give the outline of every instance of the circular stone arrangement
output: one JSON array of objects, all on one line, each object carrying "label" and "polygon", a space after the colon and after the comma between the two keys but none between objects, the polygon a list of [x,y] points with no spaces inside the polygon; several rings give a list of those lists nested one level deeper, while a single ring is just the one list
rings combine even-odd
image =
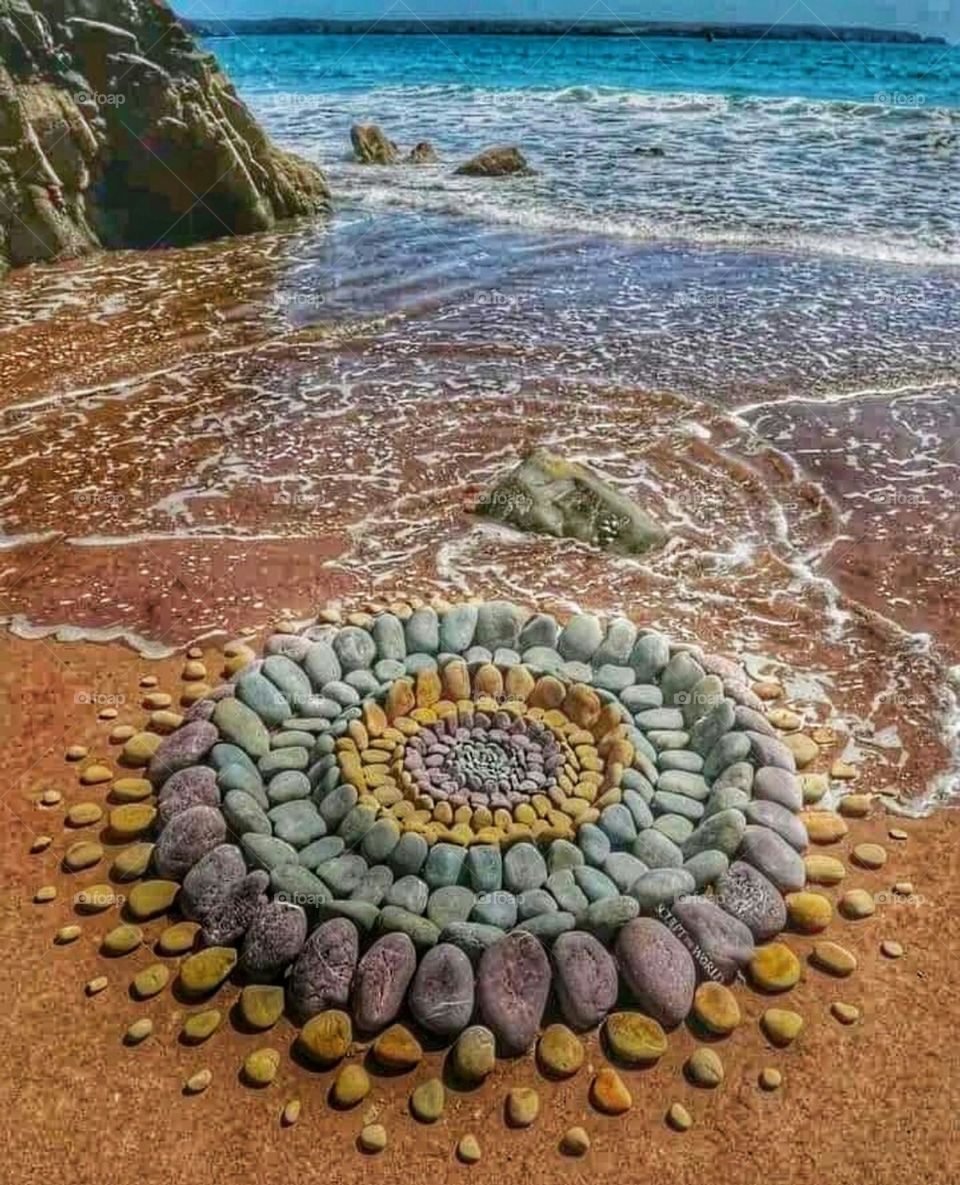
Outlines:
[{"label": "circular stone arrangement", "polygon": [[148,770],[157,791],[159,835],[151,857],[155,875],[180,883],[178,908],[201,927],[202,946],[180,972],[201,995],[238,965],[249,982],[280,982],[308,1046],[340,1048],[349,1016],[365,1032],[388,1026],[405,1008],[431,1034],[452,1039],[478,1017],[492,1029],[503,1052],[520,1052],[536,1038],[551,992],[568,1024],[580,1030],[599,1024],[624,993],[645,1013],[622,1037],[621,1055],[650,1060],[662,1033],[692,1012],[697,981],[727,982],[749,966],[763,974],[754,952],[788,924],[784,895],[804,888],[802,796],[792,751],[779,740],[738,664],[619,620],[577,614],[563,626],[549,615],[496,601],[435,611],[421,606],[403,620],[389,612],[268,638],[263,655],[189,709],[185,723],[159,743]]}]

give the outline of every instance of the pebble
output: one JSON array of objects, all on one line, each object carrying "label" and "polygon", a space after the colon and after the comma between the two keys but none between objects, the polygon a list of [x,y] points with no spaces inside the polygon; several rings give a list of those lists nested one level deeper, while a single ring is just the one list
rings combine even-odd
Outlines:
[{"label": "pebble", "polygon": [[639,918],[627,923],[619,933],[615,949],[621,975],[633,998],[657,1023],[670,1027],[679,1024],[688,1014],[691,1008],[697,979],[694,961],[686,947],[663,923],[652,918]]},{"label": "pebble", "polygon": [[212,1072],[208,1069],[204,1069],[189,1077],[184,1085],[184,1089],[187,1094],[193,1095],[203,1093],[210,1085],[212,1081]]},{"label": "pebble", "polygon": [[70,761],[76,761],[81,760],[88,755],[88,750],[86,746],[79,744],[74,744],[67,748],[65,754],[66,759]]},{"label": "pebble", "polygon": [[338,1072],[331,1088],[331,1097],[335,1106],[345,1109],[356,1105],[368,1096],[371,1089],[371,1081],[369,1075],[362,1065],[352,1063],[342,1067]]},{"label": "pebble", "polygon": [[889,838],[898,841],[906,841],[909,837],[908,832],[899,828],[890,828],[888,831]]},{"label": "pebble", "polygon": [[302,1109],[302,1105],[300,1099],[292,1099],[287,1102],[281,1113],[281,1124],[285,1127],[289,1127],[295,1125],[299,1120]]},{"label": "pebble", "polygon": [[59,804],[62,799],[62,793],[55,789],[47,789],[41,794],[40,801],[43,805],[52,806]]},{"label": "pebble", "polygon": [[127,899],[127,906],[133,917],[138,920],[146,920],[168,912],[176,899],[181,886],[174,881],[156,879],[142,882],[132,887]]},{"label": "pebble", "polygon": [[141,1018],[131,1024],[127,1029],[124,1035],[124,1043],[128,1045],[136,1045],[142,1042],[153,1033],[153,1021],[149,1018]]},{"label": "pebble", "polygon": [[184,921],[175,923],[162,931],[157,941],[157,949],[160,954],[168,956],[175,956],[189,953],[193,948],[201,926],[194,922]]},{"label": "pebble", "polygon": [[388,1070],[405,1071],[415,1068],[423,1059],[423,1050],[420,1044],[410,1031],[404,1025],[394,1024],[377,1037],[372,1047],[373,1056],[380,1066]]},{"label": "pebble", "polygon": [[505,1111],[508,1124],[516,1128],[523,1128],[531,1126],[537,1119],[540,1109],[540,1099],[536,1090],[528,1087],[515,1087],[508,1092],[505,1105]]},{"label": "pebble", "polygon": [[657,1021],[638,1012],[622,1012],[611,1013],[605,1020],[603,1030],[607,1044],[613,1057],[627,1065],[648,1065],[657,1061],[667,1050],[667,1039],[663,1029]]},{"label": "pebble", "polygon": [[35,903],[48,903],[57,898],[57,890],[55,885],[45,885],[36,890],[33,898]]},{"label": "pebble", "polygon": [[669,1108],[667,1114],[667,1122],[673,1129],[679,1132],[686,1132],[693,1126],[693,1120],[689,1112],[682,1104],[675,1102]]},{"label": "pebble", "polygon": [[322,1065],[331,1065],[341,1060],[348,1052],[352,1039],[352,1024],[348,1014],[338,1009],[330,1009],[309,1019],[300,1031],[299,1043],[310,1059]]},{"label": "pebble", "polygon": [[106,976],[99,976],[88,981],[84,989],[89,997],[95,995],[105,990],[109,982]]},{"label": "pebble", "polygon": [[185,993],[192,996],[208,994],[216,989],[230,975],[237,963],[238,955],[234,948],[212,946],[186,958],[180,968],[180,984]]},{"label": "pebble", "polygon": [[531,1046],[537,1034],[550,991],[552,976],[549,960],[540,940],[524,930],[516,930],[482,953],[478,971],[476,987],[480,1013],[508,1053],[522,1053]]},{"label": "pebble", "polygon": [[582,931],[574,931],[559,935],[552,949],[553,969],[553,985],[562,1014],[569,1024],[580,1030],[590,1029],[599,1024],[616,1003],[618,992],[618,969],[612,954],[592,935]]},{"label": "pebble", "polygon": [[809,839],[814,843],[823,844],[829,844],[840,841],[848,832],[848,826],[842,817],[832,812],[826,811],[808,811],[802,813],[801,820],[806,827]]},{"label": "pebble", "polygon": [[240,995],[239,1006],[241,1015],[246,1024],[257,1030],[265,1030],[274,1026],[283,1014],[285,999],[283,987],[279,985],[257,984],[249,984],[244,987]]},{"label": "pebble", "polygon": [[101,948],[104,953],[115,956],[122,956],[138,948],[143,940],[143,934],[139,927],[127,924],[121,924],[108,932],[102,941]]},{"label": "pebble", "polygon": [[125,804],[114,808],[110,813],[109,820],[110,830],[115,838],[122,841],[138,838],[151,827],[157,815],[157,808],[149,803],[144,802]]},{"label": "pebble", "polygon": [[413,1092],[410,1098],[410,1110],[416,1119],[424,1123],[432,1123],[439,1119],[444,1110],[445,1102],[445,1091],[442,1081],[438,1078],[432,1078],[418,1086]]},{"label": "pebble", "polygon": [[120,803],[139,802],[151,797],[153,792],[153,785],[148,779],[144,778],[127,777],[118,779],[113,783],[110,793],[111,800]]},{"label": "pebble", "polygon": [[902,957],[905,952],[903,947],[899,942],[892,940],[884,940],[880,946],[881,953],[886,957],[892,959],[898,959]]},{"label": "pebble", "polygon": [[854,847],[852,853],[854,862],[869,870],[877,870],[883,867],[887,860],[887,852],[881,845],[870,843],[861,843]]},{"label": "pebble", "polygon": [[272,1083],[278,1071],[280,1063],[280,1054],[277,1050],[270,1048],[263,1048],[250,1052],[244,1060],[243,1067],[244,1080],[250,1085],[257,1087],[264,1087]]},{"label": "pebble", "polygon": [[136,734],[137,729],[131,725],[117,725],[112,729],[108,735],[109,742],[113,744],[124,743]]},{"label": "pebble", "polygon": [[580,1157],[586,1154],[591,1145],[590,1139],[585,1129],[579,1126],[575,1126],[568,1129],[564,1134],[560,1142],[560,1149],[566,1155],[574,1157]]},{"label": "pebble", "polygon": [[806,872],[807,882],[817,884],[834,885],[843,880],[846,874],[846,869],[841,861],[833,857],[813,854],[804,857],[804,864]]},{"label": "pebble", "polygon": [[66,816],[67,824],[74,827],[81,827],[91,825],[99,822],[103,815],[103,811],[99,804],[92,802],[86,802],[73,805],[68,810]]},{"label": "pebble", "polygon": [[66,925],[57,930],[54,941],[59,945],[66,945],[76,940],[82,934],[82,928],[78,925]]},{"label": "pebble", "polygon": [[48,835],[38,835],[33,840],[29,851],[34,854],[45,851],[53,842],[52,837]]},{"label": "pebble", "polygon": [[618,1073],[613,1068],[604,1067],[595,1076],[590,1087],[590,1100],[594,1107],[607,1115],[620,1115],[629,1110],[632,1105],[632,1096]]},{"label": "pebble", "polygon": [[136,975],[133,981],[133,990],[138,999],[148,999],[160,993],[169,981],[170,973],[166,965],[158,963],[145,968]]},{"label": "pebble", "polygon": [[466,1027],[473,1013],[475,1000],[473,967],[466,953],[452,943],[439,943],[424,954],[414,976],[406,999],[414,1019],[431,1034],[441,1037],[453,1037]]},{"label": "pebble", "polygon": [[734,1031],[741,1022],[741,1013],[736,997],[730,989],[724,985],[710,980],[705,980],[697,989],[694,997],[693,1008],[694,1015],[710,1032],[720,1035],[726,1035]]},{"label": "pebble", "polygon": [[849,920],[862,920],[875,914],[876,906],[873,894],[864,889],[851,889],[844,893],[840,899],[838,907],[841,914]]},{"label": "pebble", "polygon": [[494,1069],[496,1062],[496,1041],[492,1031],[481,1025],[472,1025],[461,1033],[451,1052],[451,1063],[455,1076],[465,1084],[474,1085],[483,1081]]},{"label": "pebble", "polygon": [[481,1158],[481,1151],[479,1143],[476,1137],[472,1134],[466,1134],[460,1140],[457,1147],[457,1155],[462,1162],[469,1164],[477,1163]]},{"label": "pebble", "polygon": [[136,879],[144,874],[149,866],[154,848],[153,844],[146,842],[129,844],[118,852],[111,867],[111,873],[116,879],[124,881]]},{"label": "pebble", "polygon": [[850,1025],[856,1022],[860,1017],[860,1010],[856,1006],[840,1002],[833,1002],[830,1007],[831,1012],[836,1019],[841,1023],[845,1025]]},{"label": "pebble", "polygon": [[802,1030],[804,1022],[802,1017],[794,1011],[777,1008],[770,1008],[765,1011],[761,1018],[761,1024],[767,1036],[773,1044],[782,1047],[788,1045],[793,1042]]},{"label": "pebble", "polygon": [[94,866],[102,859],[104,852],[102,845],[94,841],[84,840],[71,845],[67,850],[64,856],[64,865],[71,871],[80,871]]},{"label": "pebble", "polygon": [[782,1075],[780,1071],[773,1067],[765,1067],[760,1073],[758,1077],[758,1081],[761,1088],[766,1091],[775,1091],[782,1085]]},{"label": "pebble", "polygon": [[576,1074],[583,1064],[585,1053],[582,1041],[564,1024],[551,1024],[542,1033],[537,1046],[537,1062],[543,1074],[557,1078],[566,1078]]},{"label": "pebble", "polygon": [[865,794],[852,794],[844,796],[840,801],[838,805],[839,812],[846,817],[865,818],[869,813],[873,795]]},{"label": "pebble", "polygon": [[208,1039],[219,1027],[221,1020],[221,1012],[216,1009],[209,1009],[189,1015],[184,1022],[182,1032],[184,1039],[191,1044],[199,1044]]},{"label": "pebble", "polygon": [[857,960],[854,954],[838,944],[830,941],[815,943],[810,957],[812,964],[824,971],[839,977],[847,977],[857,968]]},{"label": "pebble", "polygon": [[86,767],[81,773],[80,778],[81,785],[94,785],[113,780],[113,771],[108,767],[102,764],[94,764]]},{"label": "pebble", "polygon": [[808,891],[802,891],[789,894],[785,899],[789,921],[796,930],[809,934],[820,932],[828,926],[833,916],[833,907],[829,898],[822,894]]},{"label": "pebble", "polygon": [[721,1060],[717,1053],[711,1048],[699,1048],[690,1055],[685,1064],[685,1071],[690,1081],[699,1086],[706,1088],[713,1088],[719,1085],[724,1079],[724,1068]]},{"label": "pebble", "polygon": [[373,1154],[382,1152],[387,1147],[387,1133],[385,1127],[380,1124],[368,1124],[361,1129],[358,1140],[361,1149],[366,1153]]},{"label": "pebble", "polygon": [[797,984],[801,976],[801,964],[795,953],[785,944],[780,942],[772,942],[757,949],[749,964],[750,977],[755,986],[766,992],[781,992],[789,990]]},{"label": "pebble", "polygon": [[903,881],[901,882],[896,882],[893,886],[893,891],[901,896],[912,896],[914,891],[913,883],[909,881]]}]

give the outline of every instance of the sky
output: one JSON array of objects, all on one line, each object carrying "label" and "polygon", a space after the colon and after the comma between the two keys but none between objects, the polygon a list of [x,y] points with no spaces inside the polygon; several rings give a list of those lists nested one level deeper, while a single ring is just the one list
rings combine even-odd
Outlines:
[{"label": "sky", "polygon": [[178,14],[195,18],[280,17],[373,18],[386,14],[400,19],[405,16],[533,18],[636,19],[684,21],[695,20],[773,24],[778,21],[791,24],[868,25],[939,35],[960,40],[960,0],[653,0],[646,4],[625,0],[172,0]]}]

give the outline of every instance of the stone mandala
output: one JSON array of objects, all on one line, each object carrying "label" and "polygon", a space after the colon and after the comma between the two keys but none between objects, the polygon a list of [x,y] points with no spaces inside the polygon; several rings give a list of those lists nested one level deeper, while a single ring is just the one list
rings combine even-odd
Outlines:
[{"label": "stone mandala", "polygon": [[802,796],[792,751],[778,739],[737,664],[619,620],[577,614],[565,623],[498,601],[447,609],[418,608],[405,620],[386,612],[347,626],[324,625],[268,638],[263,655],[190,709],[185,723],[157,748],[148,771],[158,794],[159,832],[152,859],[156,876],[180,883],[179,911],[201,926],[202,947],[180,969],[186,994],[215,988],[237,965],[248,982],[281,984],[307,1053],[322,1063],[342,1056],[352,1025],[372,1033],[407,1011],[428,1032],[453,1039],[478,1018],[492,1030],[503,1053],[520,1052],[536,1039],[551,992],[567,1024],[582,1030],[597,1025],[624,995],[640,1006],[644,1025],[675,1026],[692,1010],[697,981],[729,982],[787,922],[784,894],[804,888]]}]

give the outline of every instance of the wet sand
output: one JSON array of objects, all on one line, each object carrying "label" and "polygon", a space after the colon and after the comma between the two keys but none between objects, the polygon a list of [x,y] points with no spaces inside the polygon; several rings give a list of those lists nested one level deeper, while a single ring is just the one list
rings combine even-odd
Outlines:
[{"label": "wet sand", "polygon": [[[805,1016],[806,1028],[792,1048],[774,1051],[762,1037],[756,1019],[769,1002],[740,984],[743,1026],[718,1045],[727,1079],[714,1093],[696,1089],[682,1080],[682,1062],[697,1043],[685,1029],[671,1035],[668,1053],[653,1070],[625,1072],[635,1108],[620,1120],[598,1116],[586,1102],[588,1071],[558,1085],[542,1079],[529,1056],[500,1064],[477,1092],[449,1093],[445,1116],[427,1129],[405,1111],[410,1089],[440,1070],[440,1054],[431,1054],[415,1072],[397,1079],[377,1077],[369,1099],[349,1114],[331,1110],[325,1100],[332,1074],[308,1071],[284,1055],[278,1080],[263,1091],[250,1090],[237,1077],[243,1056],[264,1044],[288,1052],[295,1031],[285,1019],[270,1035],[246,1035],[227,1025],[200,1049],[181,1046],[175,1038],[185,1011],[167,992],[145,1004],[134,1004],[125,990],[134,973],[156,960],[149,943],[130,957],[107,963],[97,955],[97,941],[117,921],[111,913],[81,920],[83,937],[70,947],[53,947],[54,930],[74,919],[71,895],[78,887],[104,880],[103,867],[67,877],[57,867],[67,840],[61,820],[69,803],[104,799],[103,787],[82,788],[63,754],[66,744],[84,743],[93,758],[117,759],[92,698],[122,698],[118,721],[142,722],[137,683],[143,673],[159,675],[161,688],[176,692],[181,659],[146,663],[125,647],[51,644],[7,639],[2,643],[0,693],[5,759],[0,858],[2,866],[0,1130],[9,1182],[20,1185],[63,1179],[78,1182],[161,1180],[178,1184],[239,1179],[356,1181],[361,1173],[390,1184],[429,1173],[447,1182],[468,1173],[475,1180],[668,1180],[688,1185],[729,1175],[748,1185],[770,1182],[899,1183],[906,1179],[946,1185],[959,1173],[955,1117],[960,1101],[960,1075],[948,1038],[958,1014],[955,955],[960,939],[960,824],[954,811],[919,820],[892,820],[877,811],[869,820],[851,820],[849,836],[826,850],[845,859],[854,843],[869,839],[885,844],[891,858],[880,873],[850,868],[843,888],[864,887],[886,895],[874,917],[858,922],[835,921],[826,935],[854,950],[861,966],[850,980],[836,981],[809,968],[786,1002]],[[536,1085],[543,1103],[540,1119],[529,1131],[510,1131],[502,1121],[503,1095],[514,1085]],[[370,1111],[388,1128],[390,1147],[376,1159],[360,1155],[353,1142]],[[562,1132],[579,1122],[594,1141],[586,1158],[573,1162],[555,1151]],[[663,1113],[672,1100],[683,1101],[695,1118],[694,1130],[680,1136],[664,1126]],[[454,1145],[467,1130],[477,1133],[484,1159],[470,1169],[455,1160]],[[144,1014],[154,1018],[155,1034],[135,1050],[120,1042],[127,1025]],[[213,1086],[200,1098],[183,1097],[181,1083],[203,1065],[214,1071]],[[864,1011],[860,1023],[843,1028],[827,1012],[834,999],[854,1003]],[[758,1090],[755,1076],[768,1064],[782,1070],[785,1085],[773,1095]],[[281,1129],[279,1111],[292,1096],[304,1103],[299,1125]],[[45,906],[31,901],[41,883],[59,884],[59,900]],[[914,882],[914,900],[902,904],[886,891],[903,879]],[[43,808],[35,800],[49,786],[65,792],[62,806]],[[55,837],[48,853],[30,856],[28,846],[38,831]],[[91,1000],[82,992],[85,981],[108,974],[109,988]],[[906,955],[891,961],[878,953],[883,939],[901,941]],[[789,944],[805,955],[812,940],[791,934]],[[886,837],[891,822],[909,832],[906,842]],[[594,1038],[589,1040],[588,1066],[603,1063]],[[166,924],[160,918],[144,927],[150,941]],[[205,656],[211,675],[218,669],[213,648]]]}]

